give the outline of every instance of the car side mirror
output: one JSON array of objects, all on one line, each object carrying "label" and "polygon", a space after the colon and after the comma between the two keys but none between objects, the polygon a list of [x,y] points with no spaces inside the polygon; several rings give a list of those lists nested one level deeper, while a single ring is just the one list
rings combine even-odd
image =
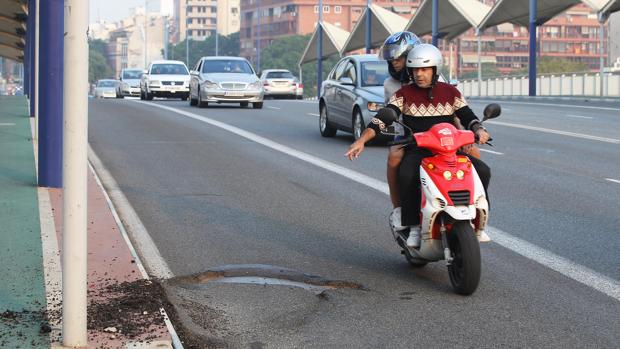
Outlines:
[{"label": "car side mirror", "polygon": [[347,77],[343,77],[339,79],[339,80],[342,85],[345,85],[354,86],[354,84],[351,78]]},{"label": "car side mirror", "polygon": [[148,70],[143,70],[143,74],[148,74]]},{"label": "car side mirror", "polygon": [[498,103],[493,103],[486,106],[483,112],[483,123],[485,120],[492,119],[498,117],[501,113],[501,107]]},{"label": "car side mirror", "polygon": [[377,118],[386,124],[389,125],[396,121],[398,117],[397,113],[394,110],[390,108],[385,108],[386,107],[379,109],[379,110],[376,115],[376,119]]}]

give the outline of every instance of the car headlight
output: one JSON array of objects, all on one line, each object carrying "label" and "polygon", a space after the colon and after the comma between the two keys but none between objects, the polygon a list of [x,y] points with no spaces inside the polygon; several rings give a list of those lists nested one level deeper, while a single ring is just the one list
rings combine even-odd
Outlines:
[{"label": "car headlight", "polygon": [[251,88],[260,88],[262,85],[261,81],[256,81],[252,83],[248,86]]},{"label": "car headlight", "polygon": [[152,85],[160,85],[160,81],[156,80],[149,80],[149,84]]},{"label": "car headlight", "polygon": [[377,111],[385,106],[381,103],[369,102],[368,101],[367,106],[368,110],[373,112]]},{"label": "car headlight", "polygon": [[217,88],[218,86],[217,84],[211,81],[207,80],[206,79],[203,83],[203,87],[209,89]]}]

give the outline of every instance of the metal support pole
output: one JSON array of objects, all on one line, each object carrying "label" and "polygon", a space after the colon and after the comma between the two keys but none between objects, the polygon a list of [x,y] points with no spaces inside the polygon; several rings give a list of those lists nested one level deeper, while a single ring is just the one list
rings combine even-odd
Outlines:
[{"label": "metal support pole", "polygon": [[164,40],[164,59],[168,61],[169,37],[169,33],[168,16],[164,16],[166,17],[163,17],[164,24],[163,22],[164,31],[163,36]]},{"label": "metal support pole", "polygon": [[599,12],[599,44],[600,66],[600,79],[599,95],[602,97],[604,94],[604,37],[604,25],[606,18]]},{"label": "metal support pole", "polygon": [[64,0],[47,0],[40,2],[41,11],[40,22],[40,57],[46,57],[40,61],[39,91],[41,92],[39,100],[39,108],[40,114],[38,152],[39,156],[38,179],[39,186],[58,188],[62,187],[62,154],[63,132],[63,64],[64,58],[63,47],[64,25],[63,21],[64,15]]},{"label": "metal support pole", "polygon": [[85,347],[87,343],[87,178],[88,90],[87,86],[88,68],[88,1],[78,0],[65,0],[64,55],[66,68],[64,70],[64,135],[65,139],[63,151],[63,239],[62,255],[63,323],[62,327],[63,345],[67,347]]},{"label": "metal support pole", "polygon": [[148,66],[147,41],[148,43],[147,36],[147,26],[148,28],[147,21],[148,14],[147,7],[147,0],[144,0],[144,66],[146,67]]},{"label": "metal support pole", "polygon": [[434,46],[438,46],[438,0],[433,0],[432,3],[432,43]]},{"label": "metal support pole", "polygon": [[476,31],[477,40],[477,44],[478,58],[477,56],[478,62],[478,96],[481,96],[482,73],[481,64],[481,32],[479,28],[477,28]]},{"label": "metal support pole", "polygon": [[257,6],[258,10],[257,13],[258,17],[257,34],[257,71],[260,72],[261,70],[261,52],[260,54],[261,48],[260,44],[261,42],[261,4],[260,0],[257,1]]},{"label": "metal support pole", "polygon": [[536,60],[537,32],[537,0],[529,0],[529,75],[529,96],[536,96]]},{"label": "metal support pole", "polygon": [[[217,10],[219,10],[219,8],[218,7],[216,11],[215,22],[215,56],[219,56],[219,43],[218,24],[218,15]],[[226,6],[228,6],[228,2],[226,2]]]},{"label": "metal support pole", "polygon": [[317,41],[318,39],[317,46],[317,98],[321,98],[322,76],[322,61],[323,57],[322,42],[322,38],[323,34],[322,30],[323,10],[323,1],[319,0],[319,19],[317,25]]},{"label": "metal support pole", "polygon": [[186,39],[185,37],[186,45],[186,64],[188,67],[190,66],[189,61],[189,37],[190,39],[189,32],[189,14],[188,7],[186,1],[186,9],[185,7],[186,17],[185,21],[186,27]]},{"label": "metal support pole", "polygon": [[[365,49],[367,55],[371,52],[371,44],[372,46],[371,39],[372,21],[371,0],[367,0],[367,4],[365,30]],[[321,11],[322,13],[322,8]]]},{"label": "metal support pole", "polygon": [[35,63],[34,68],[35,66],[34,76],[35,74],[34,85],[35,96],[34,101],[34,140],[38,140],[38,133],[39,111],[39,50],[39,39],[40,33],[39,29],[40,13],[40,1],[36,0],[36,16],[35,20],[36,24],[35,29],[35,43],[34,41],[35,52],[34,59]]},{"label": "metal support pole", "polygon": [[449,82],[452,83],[453,77],[453,44],[451,41],[448,43],[449,47],[449,64],[448,62],[449,70]]},{"label": "metal support pole", "polygon": [[35,71],[36,53],[37,49],[35,45],[36,37],[36,1],[28,1],[28,17],[27,22],[28,38],[29,56],[28,67],[29,101],[30,99],[29,108],[30,116],[35,117],[35,103],[37,92],[35,86]]}]

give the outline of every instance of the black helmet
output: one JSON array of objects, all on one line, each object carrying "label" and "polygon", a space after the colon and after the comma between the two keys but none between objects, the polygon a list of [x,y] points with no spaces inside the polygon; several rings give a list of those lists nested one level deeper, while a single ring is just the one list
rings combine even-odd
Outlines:
[{"label": "black helmet", "polygon": [[420,39],[412,32],[404,31],[400,31],[389,36],[384,42],[379,51],[379,57],[388,61],[388,70],[391,76],[402,83],[409,82],[409,77],[405,68],[398,72],[395,70],[390,60],[400,57],[406,57],[409,51],[415,46],[421,43]]}]

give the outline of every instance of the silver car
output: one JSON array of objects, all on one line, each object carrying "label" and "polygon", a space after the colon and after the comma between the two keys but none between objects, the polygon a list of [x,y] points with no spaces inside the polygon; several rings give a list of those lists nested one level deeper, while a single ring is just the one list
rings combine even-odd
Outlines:
[{"label": "silver car", "polygon": [[321,98],[319,102],[319,123],[321,135],[325,137],[332,137],[336,134],[337,130],[341,130],[352,133],[355,139],[359,138],[369,120],[385,104],[383,82],[389,75],[387,61],[381,60],[375,55],[365,54],[367,55],[353,55],[342,58],[333,68],[329,74],[327,80],[323,81],[321,89]]},{"label": "silver car", "polygon": [[119,98],[123,98],[126,96],[140,96],[140,79],[143,73],[143,69],[129,68],[122,69],[119,77],[120,83],[117,90],[117,94]]},{"label": "silver car", "polygon": [[238,57],[214,56],[209,57],[202,57],[191,72],[189,99],[192,106],[206,107],[210,103],[239,103],[243,108],[252,103],[254,109],[261,109],[263,105],[264,90],[261,82],[251,65],[246,59]]},{"label": "silver car", "polygon": [[296,99],[301,99],[303,96],[303,85],[298,80],[290,71],[283,69],[266,69],[261,74],[261,80],[263,83],[263,87],[265,91],[265,97],[282,97]]},{"label": "silver car", "polygon": [[116,98],[117,96],[116,90],[117,90],[118,81],[111,79],[102,79],[97,81],[95,88],[94,94],[95,98]]}]

